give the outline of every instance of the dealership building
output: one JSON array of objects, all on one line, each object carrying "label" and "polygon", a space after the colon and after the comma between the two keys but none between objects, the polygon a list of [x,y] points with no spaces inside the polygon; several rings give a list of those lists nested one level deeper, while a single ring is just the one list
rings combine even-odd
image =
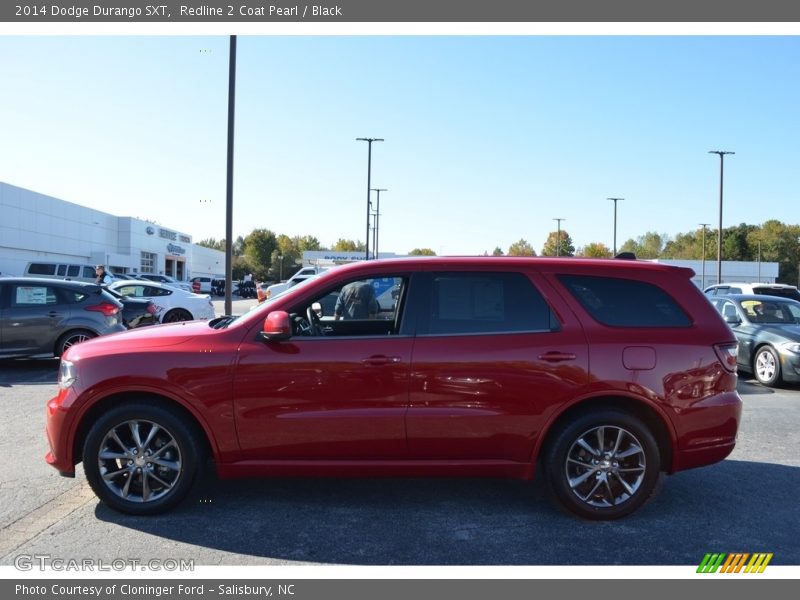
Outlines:
[{"label": "dealership building", "polygon": [[187,280],[196,276],[225,277],[225,253],[193,244],[191,234],[137,218],[116,216],[5,183],[0,182],[0,275],[23,276],[28,262],[47,262],[87,264],[105,264],[109,270],[117,274],[155,273],[172,276],[179,280]]}]

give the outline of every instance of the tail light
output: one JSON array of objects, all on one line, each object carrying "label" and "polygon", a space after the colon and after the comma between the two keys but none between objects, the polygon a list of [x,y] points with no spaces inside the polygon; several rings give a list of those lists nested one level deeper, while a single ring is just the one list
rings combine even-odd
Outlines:
[{"label": "tail light", "polygon": [[727,370],[731,372],[736,372],[737,368],[737,359],[738,345],[737,341],[732,343],[715,344],[714,349],[720,361]]},{"label": "tail light", "polygon": [[109,302],[102,302],[102,303],[85,307],[84,310],[96,312],[100,312],[104,315],[108,317],[118,314],[120,310],[118,306]]},{"label": "tail light", "polygon": [[146,312],[151,315],[155,315],[157,312],[155,305],[151,302],[147,304],[146,308]]}]

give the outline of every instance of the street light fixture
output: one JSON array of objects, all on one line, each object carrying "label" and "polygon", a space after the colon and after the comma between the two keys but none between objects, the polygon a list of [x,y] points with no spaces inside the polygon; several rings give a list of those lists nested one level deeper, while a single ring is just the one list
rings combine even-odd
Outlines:
[{"label": "street light fixture", "polygon": [[617,254],[617,202],[625,199],[623,198],[607,198],[607,200],[614,202],[614,210],[613,233],[613,255],[616,256]]},{"label": "street light fixture", "polygon": [[554,218],[553,220],[557,221],[558,225],[557,237],[556,246],[556,256],[560,256],[561,228],[561,221],[566,220],[565,218]]},{"label": "street light fixture", "polygon": [[701,239],[702,247],[702,266],[701,285],[701,289],[705,291],[705,273],[706,251],[706,247],[705,240],[706,228],[711,225],[707,223],[699,223],[702,228],[702,241]]},{"label": "street light fixture", "polygon": [[715,150],[707,153],[719,155],[720,159],[719,214],[719,221],[717,247],[717,284],[722,283],[721,267],[722,257],[722,229],[723,207],[723,183],[724,161],[724,156],[734,154],[736,152]]},{"label": "street light fixture", "polygon": [[366,224],[365,258],[365,260],[369,260],[369,245],[370,223],[371,187],[371,147],[373,142],[381,142],[385,140],[381,138],[356,138],[356,141],[366,141],[368,144],[368,166],[367,189],[367,201]]},{"label": "street light fixture", "polygon": [[373,244],[374,252],[374,256],[377,260],[379,257],[378,247],[379,237],[379,228],[380,206],[380,193],[383,191],[388,191],[388,189],[378,188],[371,189],[377,193],[376,210],[375,209],[374,235],[374,240]]}]

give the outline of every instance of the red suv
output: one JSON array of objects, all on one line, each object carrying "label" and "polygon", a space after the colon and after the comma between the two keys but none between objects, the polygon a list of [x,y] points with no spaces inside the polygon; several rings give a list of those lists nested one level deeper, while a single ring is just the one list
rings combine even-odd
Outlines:
[{"label": "red suv", "polygon": [[347,265],[300,284],[243,316],[146,328],[73,346],[62,358],[58,394],[47,406],[48,462],[66,476],[74,475],[76,463],[82,460],[88,481],[101,500],[123,513],[152,514],[170,509],[186,496],[210,456],[220,477],[283,476],[483,476],[531,479],[538,465],[543,470],[547,487],[561,506],[586,519],[615,519],[632,513],[652,495],[662,474],[719,462],[733,451],[742,404],[736,390],[736,338],[691,279],[691,270],[632,260],[481,257],[384,260]]}]

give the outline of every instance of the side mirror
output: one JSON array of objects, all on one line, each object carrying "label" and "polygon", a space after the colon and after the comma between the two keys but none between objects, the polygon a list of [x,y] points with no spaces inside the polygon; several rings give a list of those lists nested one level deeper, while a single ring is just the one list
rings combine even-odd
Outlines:
[{"label": "side mirror", "polygon": [[273,341],[281,341],[288,340],[292,334],[292,324],[288,313],[284,311],[273,311],[268,314],[264,322],[262,332],[262,336],[268,340]]},{"label": "side mirror", "polygon": [[739,315],[730,315],[725,317],[725,322],[729,324],[730,325],[737,325],[742,323],[741,319],[737,316]]},{"label": "side mirror", "polygon": [[320,318],[324,316],[323,313],[323,309],[322,305],[318,302],[314,302],[311,307],[313,312]]}]

